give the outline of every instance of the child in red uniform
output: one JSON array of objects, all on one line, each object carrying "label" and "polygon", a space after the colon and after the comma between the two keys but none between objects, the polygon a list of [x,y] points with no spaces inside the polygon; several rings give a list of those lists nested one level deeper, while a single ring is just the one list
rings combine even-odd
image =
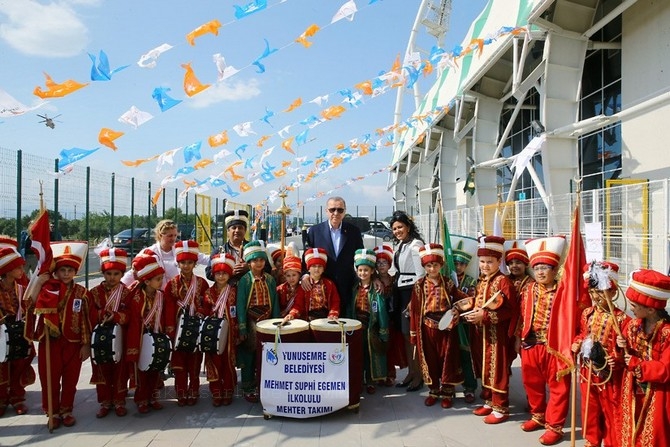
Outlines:
[{"label": "child in red uniform", "polygon": [[383,384],[388,387],[394,386],[396,378],[396,367],[402,369],[408,366],[404,344],[404,339],[400,330],[395,324],[396,319],[393,316],[393,277],[389,272],[393,259],[393,246],[390,244],[384,244],[375,247],[377,275],[382,285],[382,289],[381,293],[384,299],[386,308],[389,315],[389,339],[387,355],[387,376]]},{"label": "child in red uniform", "polygon": [[152,369],[143,371],[138,368],[141,350],[147,348],[142,346],[142,337],[145,332],[161,333],[166,334],[174,331],[174,327],[168,327],[166,323],[166,312],[163,292],[160,290],[165,272],[155,257],[146,255],[137,255],[133,261],[132,267],[138,282],[133,288],[126,345],[126,359],[135,378],[136,387],[134,398],[139,413],[144,414],[148,413],[150,409],[159,410],[164,407],[156,399],[155,391],[160,372]]},{"label": "child in red uniform", "polygon": [[443,276],[440,271],[445,262],[443,245],[431,243],[420,248],[419,253],[426,274],[414,284],[410,305],[410,337],[412,344],[416,346],[419,365],[424,381],[430,388],[429,394],[424,403],[428,406],[433,406],[441,398],[441,408],[452,408],[455,395],[455,385],[463,383],[463,371],[461,363],[459,334],[457,330],[439,330],[439,323],[444,314],[451,311],[454,302],[467,297],[465,293],[457,288],[452,280]]},{"label": "child in red uniform", "polygon": [[624,365],[623,350],[616,347],[616,337],[619,330],[629,318],[623,311],[613,305],[618,293],[617,274],[619,269],[616,264],[608,262],[594,262],[585,266],[584,281],[594,305],[583,310],[580,320],[580,329],[572,346],[572,353],[580,353],[581,361],[580,373],[581,383],[581,393],[582,437],[586,440],[585,447],[597,447],[602,443],[607,447],[618,445],[621,433],[620,414],[620,395]]},{"label": "child in red uniform", "polygon": [[[97,325],[120,325],[123,340],[128,324],[128,313],[130,309],[130,292],[121,281],[127,267],[128,256],[125,250],[114,248],[101,250],[99,255],[101,271],[105,281],[90,289],[88,293],[90,327],[95,329]],[[117,416],[121,417],[126,415],[125,401],[127,395],[128,373],[124,355],[118,363],[112,362],[102,364],[92,361],[92,375],[90,383],[95,384],[98,400],[101,406],[96,414],[96,418],[104,418],[113,407]]]},{"label": "child in red uniform", "polygon": [[236,350],[238,339],[238,332],[236,298],[236,286],[229,283],[230,278],[233,274],[235,263],[235,257],[227,253],[212,255],[211,262],[211,271],[214,276],[215,284],[204,293],[204,307],[205,315],[227,320],[228,325],[227,340],[222,353],[212,352],[205,353],[205,363],[210,391],[212,395],[212,404],[216,407],[231,404],[235,387],[237,382],[237,376],[235,367],[236,361]]},{"label": "child in red uniform", "polygon": [[665,447],[670,445],[670,379],[670,317],[666,309],[670,295],[670,277],[653,270],[637,270],[632,273],[626,295],[631,305],[631,310],[635,318],[629,321],[623,331],[623,337],[617,337],[617,345],[624,350],[624,360],[626,365],[621,396],[622,427],[620,439],[620,447]]},{"label": "child in red uniform", "polygon": [[[8,246],[0,242],[0,294],[0,320],[7,326],[13,325],[19,331],[23,323],[21,335],[25,335],[25,319],[30,303],[24,299],[26,279],[23,267],[25,262],[12,243]],[[25,404],[25,387],[35,382],[35,373],[31,365],[35,352],[33,344],[26,341],[21,353],[17,352],[20,357],[9,357],[0,364],[0,417],[4,415],[8,404],[12,405],[17,416],[28,413],[28,408]]]},{"label": "child in red uniform", "polygon": [[[88,316],[88,305],[86,288],[74,282],[74,277],[81,265],[88,251],[88,244],[79,242],[61,242],[52,244],[55,266],[53,277],[43,285],[36,302],[35,313],[39,317],[35,334],[39,341],[38,360],[38,367],[42,392],[42,409],[49,415],[49,385],[50,387],[52,419],[49,423],[50,428],[58,428],[61,423],[68,428],[77,422],[72,413],[77,383],[79,378],[82,362],[90,357],[90,340],[91,332]],[[47,356],[49,356],[50,370],[47,370]]]},{"label": "child in red uniform", "polygon": [[[561,235],[525,241],[526,249],[530,259],[530,265],[535,274],[535,280],[526,286],[521,297],[520,346],[522,381],[527,394],[531,418],[521,425],[522,430],[528,432],[544,428],[546,432],[538,438],[542,445],[552,445],[560,442],[563,437],[563,428],[568,411],[570,387],[569,374],[558,378],[557,374],[559,367],[556,357],[550,353],[547,347],[547,336],[550,331],[550,317],[556,294],[558,282],[556,278],[566,239]],[[547,387],[549,391],[547,400]]]},{"label": "child in red uniform", "polygon": [[327,253],[325,249],[317,248],[309,248],[304,254],[305,262],[309,272],[309,280],[311,287],[310,291],[305,291],[301,286],[298,290],[294,304],[290,311],[284,318],[285,321],[289,321],[295,318],[301,318],[308,321],[323,318],[336,319],[339,317],[340,299],[335,283],[329,279],[322,276],[327,262]]},{"label": "child in red uniform", "polygon": [[[180,315],[202,318],[204,317],[203,301],[205,291],[210,287],[205,278],[194,275],[193,271],[199,256],[199,246],[195,241],[185,240],[175,243],[176,260],[179,266],[180,274],[169,281],[165,290],[165,301],[169,312],[166,316],[169,326],[174,326],[176,332]],[[202,362],[202,355],[193,344],[194,351],[181,350],[177,345],[176,334],[168,334],[174,340],[176,349],[172,352],[171,364],[175,379],[175,389],[178,406],[195,405],[199,397],[200,377],[200,369]]]},{"label": "child in red uniform", "polygon": [[285,281],[280,284],[277,288],[277,292],[280,306],[280,317],[285,317],[293,307],[298,290],[301,276],[301,261],[298,257],[288,254],[283,260],[283,274]]},{"label": "child in red uniform", "polygon": [[[478,251],[480,276],[476,286],[476,294],[473,312],[464,317],[471,325],[471,349],[474,365],[481,370],[482,386],[485,393],[485,404],[476,408],[473,413],[479,416],[485,416],[484,422],[488,424],[499,424],[509,419],[509,338],[516,326],[516,317],[518,313],[518,307],[514,285],[500,270],[504,238],[496,236],[480,237]],[[491,305],[485,306],[498,292],[497,298]]]}]

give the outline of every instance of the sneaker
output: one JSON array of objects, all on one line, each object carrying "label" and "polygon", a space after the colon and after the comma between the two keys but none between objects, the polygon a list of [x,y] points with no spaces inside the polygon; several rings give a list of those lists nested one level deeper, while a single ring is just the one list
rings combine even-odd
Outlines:
[{"label": "sneaker", "polygon": [[563,440],[563,432],[559,433],[555,431],[547,429],[543,435],[539,439],[540,443],[544,445],[555,445]]}]

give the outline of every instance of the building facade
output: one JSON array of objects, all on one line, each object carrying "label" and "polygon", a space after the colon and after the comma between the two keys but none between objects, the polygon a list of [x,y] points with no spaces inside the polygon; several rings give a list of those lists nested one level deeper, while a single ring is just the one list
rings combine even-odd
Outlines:
[{"label": "building facade", "polygon": [[568,234],[577,186],[582,192],[582,209],[585,223],[601,223],[605,256],[631,268],[644,267],[668,270],[668,209],[667,180],[670,176],[670,160],[664,148],[670,131],[670,2],[658,0],[491,0],[470,28],[461,46],[477,49],[456,57],[442,73],[397,137],[389,183],[398,208],[412,210],[427,225],[439,199],[453,232],[472,234],[491,231],[491,219],[486,208],[504,202],[505,237],[519,239],[549,234]]}]

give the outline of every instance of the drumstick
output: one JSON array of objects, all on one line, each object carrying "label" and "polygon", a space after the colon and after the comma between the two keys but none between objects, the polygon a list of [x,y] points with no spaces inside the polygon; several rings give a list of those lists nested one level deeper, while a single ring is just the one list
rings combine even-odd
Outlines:
[{"label": "drumstick", "polygon": [[[488,306],[492,303],[494,302],[497,297],[501,292],[502,291],[498,291],[488,300],[482,305],[482,309],[486,308]],[[475,309],[468,311],[459,314],[459,317],[462,317],[471,314],[475,312]]]}]

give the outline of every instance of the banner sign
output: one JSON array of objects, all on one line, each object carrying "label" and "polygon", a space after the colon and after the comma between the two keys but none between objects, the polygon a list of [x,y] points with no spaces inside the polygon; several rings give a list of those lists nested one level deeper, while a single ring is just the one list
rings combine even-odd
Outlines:
[{"label": "banner sign", "polygon": [[349,401],[349,357],[349,345],[343,352],[341,343],[281,343],[263,342],[261,367],[260,399],[263,406],[263,414],[296,418],[309,418],[331,413],[347,406]]}]

